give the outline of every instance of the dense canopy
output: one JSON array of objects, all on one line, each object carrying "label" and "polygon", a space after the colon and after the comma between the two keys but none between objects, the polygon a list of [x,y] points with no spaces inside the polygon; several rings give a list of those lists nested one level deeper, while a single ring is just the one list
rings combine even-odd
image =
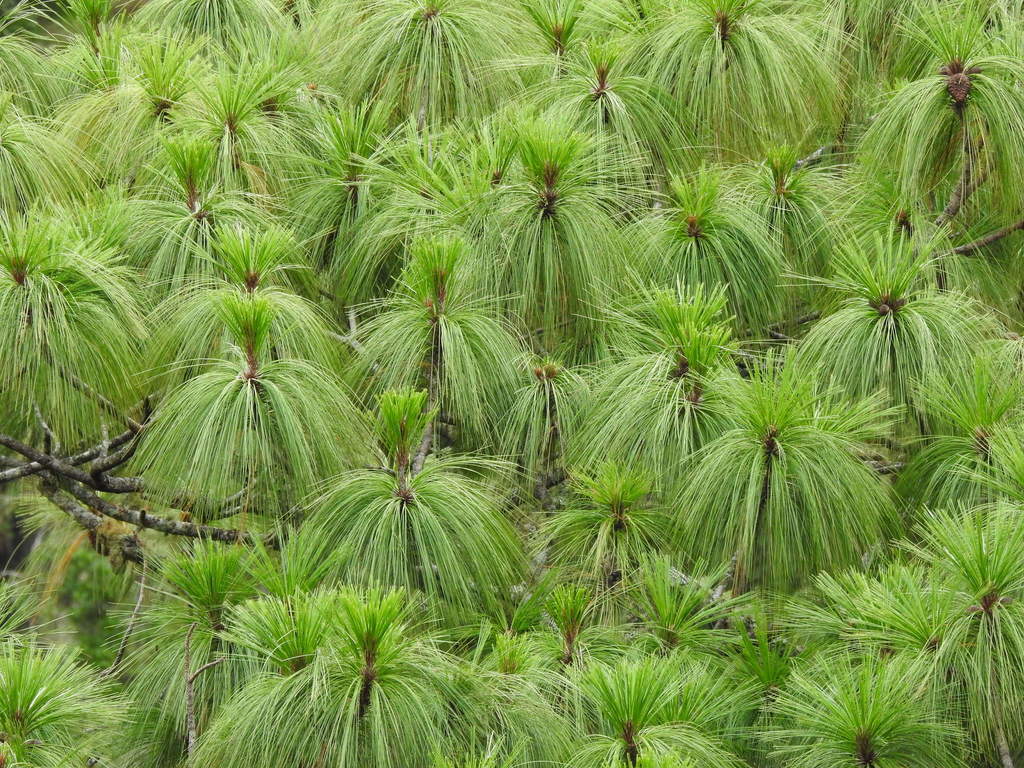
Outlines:
[{"label": "dense canopy", "polygon": [[0,768],[528,768],[1024,768],[1024,124],[1024,6],[1014,0],[10,0],[0,3]]}]

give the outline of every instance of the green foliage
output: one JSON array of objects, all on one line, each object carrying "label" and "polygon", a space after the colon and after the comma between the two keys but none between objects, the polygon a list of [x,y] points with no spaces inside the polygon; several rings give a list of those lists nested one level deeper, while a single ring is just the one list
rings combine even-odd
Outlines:
[{"label": "green foliage", "polygon": [[0,6],[0,516],[10,521],[0,561],[0,766],[138,768],[526,768],[881,768],[1013,766],[1024,754],[1024,449],[1020,382],[1024,373],[1024,197],[1016,176],[1024,161],[1024,7],[1007,1],[761,0],[29,0]]},{"label": "green foliage", "polygon": [[1002,437],[1019,431],[1021,396],[1016,377],[1008,373],[1005,362],[994,355],[982,353],[972,360],[925,382],[922,387],[923,408],[933,426],[933,430],[900,479],[901,490],[910,498],[935,508],[948,508],[961,504],[974,505],[990,501],[1000,495],[1001,475],[1007,468],[993,466],[1000,454],[991,446],[1009,441]]},{"label": "green foliage", "polygon": [[4,734],[0,755],[7,764],[37,766],[41,768],[59,768],[92,758],[96,749],[106,750],[114,747],[115,731],[123,722],[126,707],[113,694],[111,685],[78,661],[72,649],[55,649],[4,642],[0,647],[0,727]]},{"label": "green foliage", "polygon": [[[225,715],[207,734],[196,753],[196,763],[243,767],[278,759],[297,764],[323,759],[332,763],[385,766],[401,755],[413,765],[426,764],[430,747],[441,742],[450,684],[446,673],[450,662],[431,637],[416,632],[407,602],[401,592],[372,592],[365,596],[328,592],[301,599],[291,609],[254,604],[238,617],[242,626],[257,624],[260,639],[247,635],[267,661],[267,672],[255,675],[226,706]],[[290,647],[306,649],[304,654],[282,658],[286,638]],[[265,622],[260,616],[277,616],[277,621]],[[274,660],[287,661],[281,669]]]},{"label": "green foliage", "polygon": [[781,303],[776,287],[782,267],[780,246],[773,239],[765,222],[760,222],[748,202],[723,187],[724,180],[720,171],[710,167],[703,167],[691,175],[671,179],[666,205],[644,222],[639,234],[648,250],[652,277],[665,284],[680,279],[690,285],[720,286],[724,288],[737,331],[758,336],[777,319]]},{"label": "green foliage", "polygon": [[410,247],[410,261],[394,294],[383,304],[382,311],[365,325],[362,360],[375,384],[382,389],[409,386],[426,386],[432,404],[440,408],[478,440],[498,429],[492,418],[507,407],[514,385],[512,362],[519,353],[519,341],[498,314],[492,302],[482,297],[474,285],[473,262],[463,241],[446,238],[427,238],[414,241]]},{"label": "green foliage", "polygon": [[724,317],[726,299],[721,291],[707,292],[700,286],[686,292],[678,284],[675,290],[652,290],[635,297],[610,313],[608,331],[616,356],[593,370],[592,393],[582,414],[578,437],[570,442],[570,454],[577,465],[590,466],[609,456],[628,462],[640,461],[671,479],[677,478],[683,459],[706,443],[723,429],[720,409],[716,404],[719,382],[726,370],[733,337]]},{"label": "green foliage", "polygon": [[80,199],[85,189],[89,166],[75,152],[73,146],[41,120],[24,114],[13,103],[10,93],[0,94],[0,184],[0,208],[7,218],[13,218],[36,205],[44,205]]},{"label": "green foliage", "polygon": [[139,22],[145,26],[185,31],[200,37],[208,37],[217,42],[235,41],[246,33],[268,27],[273,28],[283,24],[284,19],[276,2],[272,0],[189,0],[180,3],[173,0],[156,0],[143,6],[139,15]]},{"label": "green foliage", "polygon": [[769,356],[762,367],[751,369],[749,381],[733,377],[723,388],[724,407],[731,418],[729,427],[692,457],[678,504],[680,530],[690,550],[715,560],[735,557],[735,583],[742,588],[759,585],[777,588],[797,585],[816,570],[851,565],[883,543],[895,524],[893,503],[886,487],[860,457],[871,451],[870,444],[885,435],[888,414],[876,398],[849,401],[833,389],[820,389],[799,367]]},{"label": "green foliage", "polygon": [[652,488],[649,480],[640,473],[611,463],[599,468],[594,476],[578,475],[572,484],[574,495],[565,508],[557,511],[541,526],[540,537],[547,547],[551,565],[569,568],[582,579],[593,583],[599,588],[613,588],[625,579],[629,580],[644,558],[659,551],[669,538],[670,521],[665,509],[652,508],[649,499]]},{"label": "green foliage", "polygon": [[[637,67],[629,61],[629,53],[619,41],[594,40],[584,43],[580,51],[566,56],[559,76],[538,85],[537,99],[540,104],[567,116],[580,128],[598,136],[609,137],[625,151],[638,146],[664,165],[675,162],[674,153],[679,152],[688,144],[677,119],[676,106],[664,91],[636,72]],[[558,30],[561,37],[571,37],[574,25],[556,20],[548,29]],[[567,48],[565,42],[555,42]],[[577,6],[581,3],[566,3]]]},{"label": "green foliage", "polygon": [[703,764],[711,766],[733,766],[736,760],[723,745],[723,717],[738,704],[743,692],[714,681],[713,671],[705,667],[673,661],[659,663],[653,659],[627,659],[612,666],[595,666],[580,682],[595,727],[572,760],[573,765],[602,765],[607,766],[636,765],[639,757],[661,760],[671,756],[697,756]]},{"label": "green foliage", "polygon": [[35,407],[61,438],[73,441],[86,434],[94,434],[103,410],[87,392],[97,392],[123,408],[129,406],[136,389],[129,372],[137,365],[139,343],[143,333],[142,317],[130,271],[118,254],[100,244],[81,239],[65,224],[37,215],[26,218],[14,217],[0,222],[0,321],[7,330],[0,339],[0,390],[11,407],[4,409],[2,423],[19,431],[32,421]]},{"label": "green foliage", "polygon": [[309,525],[316,527],[327,541],[350,554],[343,568],[348,578],[363,584],[397,584],[468,606],[511,584],[521,568],[521,552],[512,528],[503,516],[492,489],[475,473],[473,464],[453,459],[431,461],[413,477],[403,479],[383,470],[356,470],[329,482],[323,494],[316,499]]},{"label": "green foliage", "polygon": [[157,292],[180,290],[190,285],[194,279],[205,279],[213,274],[212,263],[208,256],[216,226],[240,226],[260,229],[268,221],[253,195],[228,188],[216,175],[216,147],[196,136],[166,140],[161,154],[154,163],[154,179],[142,195],[132,200],[132,235],[129,250]]},{"label": "green foliage", "polygon": [[1024,125],[1024,102],[1015,84],[1022,75],[1020,60],[1008,52],[1000,39],[984,34],[984,24],[977,3],[958,3],[954,9],[923,1],[921,10],[908,24],[907,36],[927,53],[922,71],[897,91],[881,111],[864,138],[868,158],[893,170],[904,193],[920,196],[946,187],[968,162],[974,175],[987,171],[1005,204],[1016,209],[1021,199],[1014,174],[1024,151],[1020,133]]},{"label": "green foliage", "polygon": [[[362,452],[360,446],[361,420],[340,382],[322,367],[304,360],[271,357],[278,306],[262,294],[234,293],[226,295],[218,313],[232,344],[207,369],[172,390],[161,404],[138,453],[137,465],[152,475],[154,490],[174,496],[182,490],[196,497],[217,501],[242,493],[246,508],[259,513],[286,510],[326,472],[330,472]],[[283,485],[279,482],[283,476],[291,479]]]},{"label": "green foliage", "polygon": [[942,650],[964,691],[965,714],[969,726],[977,731],[982,746],[993,752],[1004,748],[1007,740],[1014,744],[1021,736],[1021,711],[1024,701],[1017,693],[1021,688],[1017,676],[1021,668],[1019,660],[1024,649],[1024,616],[1020,601],[1021,591],[1024,587],[1024,535],[1017,524],[1018,508],[1002,506],[987,511],[984,516],[980,511],[957,514],[935,514],[922,531],[922,543],[911,550],[933,568],[940,584],[953,595],[958,608],[945,628]]},{"label": "green foliage", "polygon": [[769,2],[752,4],[736,0],[715,3],[708,0],[685,0],[658,17],[649,40],[648,77],[669,91],[685,108],[687,121],[695,130],[699,144],[714,147],[723,153],[745,153],[768,141],[802,140],[806,137],[795,130],[810,112],[821,124],[809,128],[832,128],[836,106],[835,76],[816,39],[817,19],[798,8]]},{"label": "green foliage", "polygon": [[344,47],[345,75],[355,78],[357,93],[378,95],[385,102],[393,105],[397,117],[411,119],[421,128],[454,116],[483,111],[507,91],[500,77],[481,68],[481,61],[494,61],[508,57],[519,19],[511,12],[512,6],[490,0],[373,0],[368,3]]},{"label": "green foliage", "polygon": [[954,726],[935,717],[918,684],[921,670],[898,660],[857,659],[841,655],[824,657],[820,663],[824,669],[802,670],[795,673],[790,684],[773,705],[783,724],[767,735],[776,746],[775,754],[783,765],[822,768],[853,763],[892,763],[909,766],[963,765],[958,748],[959,734]]},{"label": "green foliage", "polygon": [[564,333],[577,342],[576,357],[586,357],[584,350],[594,343],[592,318],[600,314],[617,271],[614,262],[619,250],[619,233],[613,225],[617,214],[634,203],[637,191],[615,183],[631,159],[618,153],[605,140],[574,130],[561,119],[535,120],[525,124],[519,136],[517,161],[499,187],[494,220],[488,227],[491,246],[499,255],[494,268],[497,295],[510,295],[510,309],[529,329],[540,328],[545,345]]},{"label": "green foliage", "polygon": [[912,406],[907,415],[920,408],[912,397],[914,384],[940,374],[956,360],[963,359],[994,334],[995,323],[970,297],[933,290],[921,280],[928,257],[927,252],[911,250],[905,243],[877,240],[869,248],[852,245],[837,257],[834,276],[823,283],[837,294],[838,306],[834,312],[815,325],[798,351],[799,362],[809,368],[827,365],[834,380],[855,398],[883,391],[893,405]]}]

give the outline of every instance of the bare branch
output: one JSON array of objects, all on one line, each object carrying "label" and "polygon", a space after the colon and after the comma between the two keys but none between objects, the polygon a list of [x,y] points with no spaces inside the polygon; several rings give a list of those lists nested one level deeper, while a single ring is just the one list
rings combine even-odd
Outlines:
[{"label": "bare branch", "polygon": [[123,660],[131,637],[134,631],[143,601],[145,592],[146,570],[146,563],[143,559],[141,571],[137,598],[131,615],[114,660],[111,665],[101,673],[104,677],[112,675],[120,666]]},{"label": "bare branch", "polygon": [[[9,470],[0,471],[0,484],[8,482],[28,476],[40,473],[47,468],[39,461],[21,462],[10,461],[11,466]],[[64,462],[72,466],[77,466],[95,459],[102,453],[103,447],[100,443],[94,446],[66,458]],[[131,440],[137,434],[136,430],[129,429],[110,440],[109,448],[118,448]]]},{"label": "bare branch", "polygon": [[44,434],[46,449],[46,453],[60,453],[60,443],[53,432],[51,428],[44,418],[38,405],[34,404],[33,407],[35,416]]},{"label": "bare branch", "polygon": [[713,604],[718,602],[722,597],[724,593],[732,584],[738,558],[738,554],[734,554],[726,571],[722,578],[716,586],[708,601]]},{"label": "bare branch", "polygon": [[184,641],[184,663],[183,667],[185,687],[186,729],[186,754],[191,758],[197,739],[197,730],[195,718],[194,695],[194,679],[191,672],[191,641],[197,625],[194,621],[189,628]]},{"label": "bare branch", "polygon": [[193,672],[189,678],[189,682],[193,682],[204,672],[227,660],[227,657],[221,656],[214,660],[206,663]]},{"label": "bare branch", "polygon": [[888,462],[877,460],[870,460],[866,462],[875,472],[881,475],[897,474],[904,466],[904,462]]},{"label": "bare branch", "polygon": [[[435,408],[438,398],[438,370],[441,364],[443,354],[438,327],[435,316],[433,324],[430,357],[426,367],[427,390],[428,394],[427,403],[427,409]],[[435,423],[440,414],[436,413],[425,428],[417,451],[411,465],[411,473],[413,477],[420,472],[431,450],[435,435]],[[443,312],[444,301],[442,297],[437,304],[436,312]]]},{"label": "bare branch", "polygon": [[951,252],[958,254],[966,254],[985,247],[1018,231],[1024,229],[1024,219],[1020,220],[1000,229],[994,231],[972,242],[962,245],[953,248]]},{"label": "bare branch", "polygon": [[434,435],[434,421],[432,420],[427,425],[425,429],[419,446],[411,465],[411,471],[414,476],[420,472],[430,451]]},{"label": "bare branch", "polygon": [[1001,726],[997,723],[995,729],[996,740],[1002,768],[1015,768],[1015,764],[1004,732]]},{"label": "bare branch", "polygon": [[172,535],[208,539],[229,543],[253,543],[252,535],[244,531],[214,527],[152,515],[144,511],[112,503],[79,485],[69,484],[67,490],[88,507],[106,516],[135,526],[149,529]]},{"label": "bare branch", "polygon": [[109,453],[109,449],[112,445],[112,443],[106,446],[108,452],[104,455],[98,458],[92,465],[90,469],[91,473],[95,476],[104,473],[121,465],[128,461],[134,454],[138,446],[138,442],[132,440],[124,449],[114,453]]},{"label": "bare branch", "polygon": [[[98,515],[69,498],[56,486],[55,479],[47,473],[41,485],[41,490],[44,496],[55,506],[63,511],[77,523],[92,534],[98,534],[104,523],[104,518]],[[134,536],[127,535],[120,537],[119,543],[121,554],[124,559],[143,564],[144,560],[142,553]]]},{"label": "bare branch", "polygon": [[103,518],[68,498],[52,483],[43,483],[42,494],[57,507],[63,511],[82,527],[89,531],[96,531],[103,523]]},{"label": "bare branch", "polygon": [[794,164],[793,170],[800,170],[806,167],[812,166],[818,163],[828,154],[833,150],[834,146],[831,144],[820,147],[806,156],[797,160]]},{"label": "bare branch", "polygon": [[361,343],[352,335],[344,335],[334,332],[328,331],[328,335],[338,341],[348,345],[357,353],[362,353],[364,349]]},{"label": "bare branch", "polygon": [[[726,590],[730,588],[734,581],[739,554],[738,552],[733,554],[729,564],[722,578],[711,593],[708,602],[708,606],[713,606],[720,602]],[[725,628],[727,620],[724,615],[712,624],[715,629]]]},{"label": "bare branch", "polygon": [[364,353],[364,348],[357,336],[357,326],[355,310],[350,309],[347,316],[348,320],[349,333],[344,335],[333,332],[328,332],[328,335],[337,340],[350,346],[356,353]]},{"label": "bare branch", "polygon": [[119,493],[127,493],[142,491],[142,483],[141,478],[124,478],[101,475],[98,479],[93,475],[66,463],[55,457],[23,443],[10,436],[0,433],[0,444],[24,456],[34,462],[51,471],[78,482],[100,490]]},{"label": "bare branch", "polygon": [[189,757],[193,754],[198,737],[198,731],[195,714],[195,680],[205,671],[216,666],[226,660],[226,657],[221,657],[203,665],[193,672],[191,668],[192,660],[192,650],[191,643],[197,624],[192,622],[186,635],[184,654],[184,671],[187,739],[186,746]]}]

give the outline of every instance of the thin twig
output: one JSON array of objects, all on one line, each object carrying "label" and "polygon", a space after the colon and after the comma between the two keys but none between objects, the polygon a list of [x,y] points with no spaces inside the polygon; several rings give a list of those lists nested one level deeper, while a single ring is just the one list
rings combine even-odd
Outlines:
[{"label": "thin twig", "polygon": [[[726,590],[731,587],[734,580],[739,554],[737,551],[732,557],[725,573],[710,595],[708,602],[708,606],[713,606],[720,602]],[[723,616],[713,623],[713,628],[718,629],[726,626],[726,617]]]},{"label": "thin twig", "polygon": [[713,591],[708,601],[713,604],[718,602],[722,597],[725,591],[731,586],[738,558],[738,552],[731,557],[730,564],[722,578]]},{"label": "thin twig", "polygon": [[44,434],[46,449],[46,453],[59,453],[61,445],[51,428],[44,418],[38,405],[34,404],[33,407],[35,416]]},{"label": "thin twig", "polygon": [[191,673],[191,641],[197,625],[194,621],[190,626],[186,635],[184,645],[184,662],[183,666],[185,689],[186,727],[186,754],[191,758],[197,739],[197,731],[195,719],[194,698],[194,679]]},{"label": "thin twig", "polygon": [[190,626],[185,639],[184,674],[186,707],[187,755],[192,756],[198,737],[198,732],[195,715],[195,681],[203,672],[216,666],[227,659],[223,656],[204,664],[192,673],[191,668],[192,656],[191,641],[197,625],[194,621]]},{"label": "thin twig", "polygon": [[227,660],[227,657],[221,656],[216,659],[206,663],[197,669],[189,678],[189,682],[192,683],[204,672],[214,667]]},{"label": "thin twig", "polygon": [[127,426],[137,432],[142,429],[143,424],[124,413],[108,399],[96,391],[86,383],[73,374],[65,371],[61,373],[75,388],[97,401],[103,409],[112,415],[124,421]]},{"label": "thin twig", "polygon": [[995,727],[995,735],[1002,768],[1015,768],[1015,764],[1004,732],[1001,726],[997,723]]},{"label": "thin twig", "polygon": [[134,607],[122,638],[117,652],[112,664],[102,672],[102,676],[110,676],[118,669],[125,655],[129,642],[134,630],[143,601],[145,592],[146,568],[146,563],[144,559],[142,564],[137,598]]},{"label": "thin twig", "polygon": [[425,429],[419,446],[411,465],[411,472],[413,476],[419,473],[422,469],[432,444],[434,433],[434,422],[432,419],[427,425]]},{"label": "thin twig", "polygon": [[887,462],[875,460],[871,460],[866,463],[876,472],[881,475],[897,474],[904,466],[904,462]]}]

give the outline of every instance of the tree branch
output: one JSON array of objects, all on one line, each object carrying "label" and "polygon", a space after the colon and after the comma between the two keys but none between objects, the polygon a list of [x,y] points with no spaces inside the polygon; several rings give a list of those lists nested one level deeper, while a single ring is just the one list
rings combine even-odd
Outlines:
[{"label": "tree branch", "polygon": [[[974,159],[975,155],[971,150],[971,143],[965,135],[964,146],[964,165],[960,177],[951,194],[950,198],[945,207],[934,222],[934,226],[941,227],[958,214],[963,205],[988,177],[988,170],[986,169],[975,177],[974,172]],[[977,149],[978,153],[984,145],[983,139]]]},{"label": "tree branch", "polygon": [[879,460],[869,460],[865,463],[879,475],[888,475],[898,473],[904,466],[904,462],[887,462]]},{"label": "tree branch", "polygon": [[41,411],[37,405],[33,405],[34,414],[44,434],[44,442],[47,453],[60,453],[60,443],[53,432],[51,428],[44,418]]},{"label": "tree branch", "polygon": [[[43,495],[55,506],[63,511],[77,523],[91,533],[98,536],[104,523],[104,518],[87,509],[66,496],[55,484],[55,479],[47,473],[41,485]],[[121,553],[124,559],[142,564],[144,560],[141,550],[137,545],[137,541],[131,541],[135,536],[121,536],[119,542]]]},{"label": "tree branch", "polygon": [[215,666],[227,660],[227,657],[221,656],[214,660],[206,663],[193,672],[189,678],[189,682],[194,682],[202,673]]},{"label": "tree branch", "polygon": [[430,451],[434,434],[434,422],[432,419],[427,425],[424,431],[420,444],[411,464],[411,473],[414,476],[420,472]]},{"label": "tree branch", "polygon": [[1024,229],[1024,218],[1007,226],[989,233],[986,235],[974,241],[953,248],[951,252],[958,254],[964,254],[969,253],[987,246],[1017,231]]},{"label": "tree branch", "polygon": [[205,671],[216,666],[226,660],[226,657],[220,657],[203,665],[193,672],[191,668],[192,657],[191,648],[191,642],[197,624],[192,622],[185,639],[184,670],[187,740],[186,746],[189,757],[193,754],[198,737],[198,731],[195,714],[195,691],[194,684],[196,679]]},{"label": "tree branch", "polygon": [[[708,602],[708,606],[715,606],[722,598],[726,590],[732,586],[736,571],[737,564],[739,557],[739,552],[733,554],[728,567],[722,578],[711,593]],[[726,626],[726,617],[723,616],[713,623],[713,628],[718,629],[722,628]]]},{"label": "tree branch", "polygon": [[710,604],[717,603],[722,597],[724,593],[732,583],[738,558],[738,553],[732,556],[728,567],[722,578],[713,591],[709,599]]},{"label": "tree branch", "polygon": [[[432,324],[432,337],[430,355],[426,372],[428,398],[427,399],[427,409],[433,409],[437,403],[438,395],[438,370],[441,364],[442,354],[440,335],[436,315]],[[411,464],[411,475],[414,476],[420,472],[431,449],[435,434],[435,422],[439,414],[435,414],[425,428],[417,451]],[[444,290],[442,286],[435,308],[435,312],[440,313],[444,310]]]},{"label": "tree branch", "polygon": [[53,484],[44,482],[42,486],[42,494],[57,507],[63,511],[82,527],[89,531],[95,532],[103,523],[103,518],[78,504],[61,493],[59,489]]},{"label": "tree branch", "polygon": [[142,483],[141,478],[132,478],[110,477],[101,474],[97,477],[74,466],[68,464],[55,457],[23,443],[10,436],[0,433],[0,444],[39,464],[44,468],[78,482],[100,490],[118,493],[128,493],[142,491]]},{"label": "tree branch", "polygon": [[183,668],[185,688],[186,726],[186,754],[191,758],[197,739],[197,730],[195,718],[194,697],[194,679],[191,673],[191,643],[197,624],[193,622],[189,628],[184,641],[184,661]]},{"label": "tree branch", "polygon": [[[12,462],[11,468],[0,472],[0,484],[43,472],[47,467],[38,461],[20,462]],[[102,453],[105,446],[101,443],[66,458],[64,462],[73,467],[97,459]],[[131,440],[138,432],[133,429],[129,429],[109,441],[109,448],[118,448]]]},{"label": "tree branch", "polygon": [[830,144],[820,147],[806,156],[798,160],[794,163],[793,170],[800,170],[806,167],[812,166],[820,162],[826,155],[832,151],[834,145]]},{"label": "tree branch", "polygon": [[227,543],[253,543],[253,537],[248,532],[197,524],[189,522],[174,520],[110,502],[81,486],[69,483],[67,490],[80,501],[93,510],[111,518],[142,528],[146,528],[167,534],[195,538],[209,539]]}]

